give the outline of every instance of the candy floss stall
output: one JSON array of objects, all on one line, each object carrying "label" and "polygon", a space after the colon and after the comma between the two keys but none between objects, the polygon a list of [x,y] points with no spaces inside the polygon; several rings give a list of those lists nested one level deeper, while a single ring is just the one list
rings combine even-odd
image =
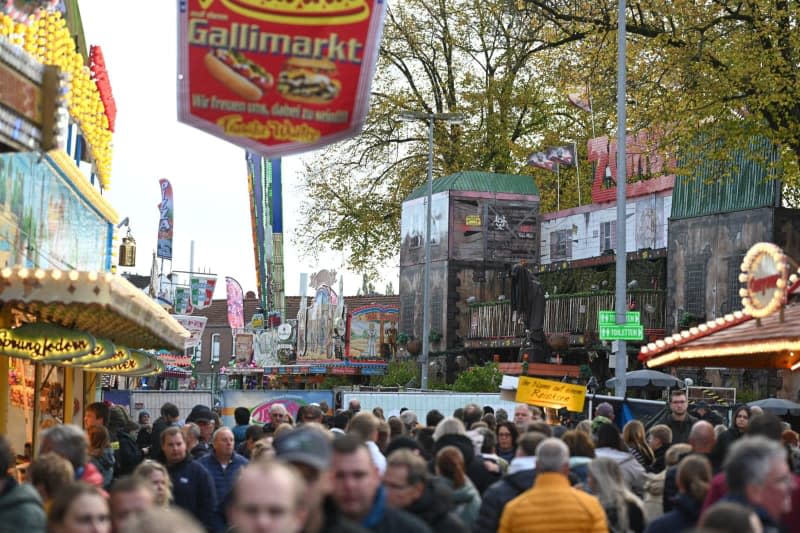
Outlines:
[{"label": "candy floss stall", "polygon": [[85,404],[94,400],[98,376],[104,374],[138,377],[160,374],[164,369],[163,363],[147,350],[180,348],[188,334],[166,311],[122,277],[109,273],[67,271],[8,267],[0,270],[0,367],[10,378],[0,381],[0,431],[8,437],[18,452],[23,450],[23,443],[32,442],[32,449],[36,450],[39,430],[65,421],[80,424]]}]

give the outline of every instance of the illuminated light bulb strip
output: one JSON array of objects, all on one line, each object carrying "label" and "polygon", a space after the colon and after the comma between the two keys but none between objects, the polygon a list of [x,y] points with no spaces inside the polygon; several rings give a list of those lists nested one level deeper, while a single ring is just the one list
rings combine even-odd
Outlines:
[{"label": "illuminated light bulb strip", "polygon": [[126,344],[134,343],[140,347],[159,347],[182,348],[189,333],[158,304],[119,275],[103,272],[86,272],[4,267],[0,272],[0,277],[4,280],[3,301],[25,313],[38,315],[39,321],[72,326],[80,330],[91,331],[93,335],[121,340],[124,336]]},{"label": "illuminated light bulb strip", "polygon": [[673,364],[677,362],[701,358],[752,356],[771,354],[778,352],[793,352],[800,351],[800,339],[794,340],[779,339],[781,340],[764,341],[730,344],[708,347],[686,347],[681,350],[649,359],[646,363],[646,367],[653,368]]},{"label": "illuminated light bulb strip", "polygon": [[649,343],[641,347],[640,351],[639,360],[644,361],[651,360],[660,353],[670,349],[674,349],[689,342],[705,337],[721,329],[739,324],[753,318],[747,311],[736,311],[735,312],[699,325],[672,335],[661,340]]},{"label": "illuminated light bulb strip", "polygon": [[83,57],[75,49],[75,45],[67,25],[60,12],[49,12],[41,10],[29,18],[29,24],[17,22],[7,15],[0,13],[0,34],[8,38],[11,43],[22,48],[42,64],[55,66],[70,76],[69,90],[65,96],[69,112],[80,128],[86,141],[95,164],[95,172],[104,188],[109,188],[110,182],[112,155],[112,133],[104,105],[96,83],[92,78],[90,68],[85,65]]}]

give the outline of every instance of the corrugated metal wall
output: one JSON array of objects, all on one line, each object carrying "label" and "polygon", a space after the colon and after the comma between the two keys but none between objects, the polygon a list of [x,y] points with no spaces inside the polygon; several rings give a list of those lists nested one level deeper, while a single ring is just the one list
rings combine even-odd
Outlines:
[{"label": "corrugated metal wall", "polygon": [[673,193],[671,219],[677,219],[695,217],[778,205],[781,182],[778,180],[774,169],[768,169],[769,165],[777,160],[777,149],[766,139],[760,138],[751,141],[749,151],[737,150],[729,162],[709,161],[701,164],[691,176],[677,176]]}]

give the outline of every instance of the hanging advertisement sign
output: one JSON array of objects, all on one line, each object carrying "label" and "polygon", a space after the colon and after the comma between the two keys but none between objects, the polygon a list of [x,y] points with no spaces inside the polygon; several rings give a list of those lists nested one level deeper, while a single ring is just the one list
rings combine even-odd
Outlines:
[{"label": "hanging advertisement sign", "polygon": [[201,309],[208,307],[211,303],[216,283],[216,278],[212,277],[190,277],[191,304],[194,308]]},{"label": "hanging advertisement sign", "polygon": [[171,260],[172,256],[173,223],[174,219],[174,212],[173,191],[169,180],[160,178],[159,182],[161,191],[161,201],[158,206],[160,215],[158,231],[157,250],[157,256],[160,258]]},{"label": "hanging advertisement sign", "polygon": [[191,294],[188,287],[176,287],[174,293],[174,309],[177,314],[188,314],[194,311],[191,302]]},{"label": "hanging advertisement sign", "polygon": [[304,152],[360,133],[368,109],[371,84],[377,58],[386,4],[383,0],[309,1],[257,0],[180,0],[178,22],[179,46],[178,105],[180,121],[268,157],[282,156]]},{"label": "hanging advertisement sign", "polygon": [[228,324],[233,329],[244,329],[244,324],[243,295],[243,291],[240,284],[233,277],[226,277],[227,309]]},{"label": "hanging advertisement sign", "polygon": [[207,322],[207,317],[198,316],[176,315],[171,316],[184,328],[190,333],[190,337],[185,342],[185,349],[194,348],[200,344],[203,332]]},{"label": "hanging advertisement sign", "polygon": [[234,352],[236,364],[241,365],[248,365],[252,361],[254,346],[254,335],[247,333],[239,333],[235,335]]}]

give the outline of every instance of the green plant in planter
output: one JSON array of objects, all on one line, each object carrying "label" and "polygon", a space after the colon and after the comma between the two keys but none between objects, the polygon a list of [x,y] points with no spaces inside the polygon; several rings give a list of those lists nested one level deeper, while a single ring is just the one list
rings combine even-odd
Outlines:
[{"label": "green plant in planter", "polygon": [[442,334],[436,330],[435,329],[431,329],[429,335],[429,341],[432,342],[439,342],[442,338]]},{"label": "green plant in planter", "polygon": [[405,346],[408,342],[410,340],[410,336],[406,333],[404,332],[400,332],[397,337],[397,341],[398,345]]}]

